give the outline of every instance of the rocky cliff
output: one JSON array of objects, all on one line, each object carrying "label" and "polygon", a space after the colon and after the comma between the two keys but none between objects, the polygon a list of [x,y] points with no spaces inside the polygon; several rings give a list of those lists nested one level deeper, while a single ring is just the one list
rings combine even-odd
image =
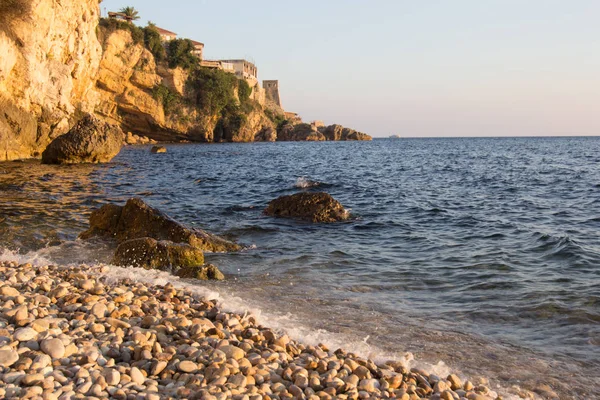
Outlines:
[{"label": "rocky cliff", "polygon": [[130,32],[126,30],[106,32],[101,29],[99,35],[104,49],[97,80],[97,90],[101,96],[96,112],[111,122],[121,125],[124,131],[128,131],[162,141],[174,141],[185,140],[201,142],[247,142],[262,138],[266,130],[275,128],[273,123],[268,119],[259,105],[255,104],[250,106],[240,119],[223,117],[222,113],[202,109],[195,104],[193,93],[189,88],[189,72],[180,68],[169,68],[164,64],[158,64],[151,52],[140,43],[135,43]]},{"label": "rocky cliff", "polygon": [[169,68],[164,58],[159,63],[144,42],[146,32],[132,25],[119,26],[108,19],[99,25],[99,0],[0,0],[0,160],[38,157],[52,140],[68,131],[85,113],[92,112],[111,123],[121,126],[124,131],[160,141],[237,142],[288,140],[365,140],[371,137],[343,128],[313,128],[306,124],[282,124],[283,110],[266,110],[251,98],[240,81],[230,74],[201,68],[192,72],[179,68]]},{"label": "rocky cliff", "polygon": [[95,79],[102,54],[102,50],[96,36],[99,12],[98,0],[1,0],[0,5],[0,160],[38,157],[52,139],[68,131],[80,111],[92,111],[96,104]]}]

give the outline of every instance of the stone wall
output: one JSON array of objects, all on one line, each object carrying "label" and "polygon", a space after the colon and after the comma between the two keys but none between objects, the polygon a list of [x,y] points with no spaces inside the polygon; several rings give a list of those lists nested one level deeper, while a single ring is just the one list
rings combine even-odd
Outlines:
[{"label": "stone wall", "polygon": [[282,109],[280,97],[279,90],[278,80],[263,80],[263,87],[265,91],[266,97],[267,102],[271,102],[278,107]]}]

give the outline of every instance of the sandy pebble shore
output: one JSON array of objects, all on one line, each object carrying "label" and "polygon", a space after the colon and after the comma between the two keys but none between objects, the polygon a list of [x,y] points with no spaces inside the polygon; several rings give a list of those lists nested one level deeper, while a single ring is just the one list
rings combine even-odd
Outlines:
[{"label": "sandy pebble shore", "polygon": [[221,312],[216,303],[170,285],[147,285],[127,280],[109,284],[100,279],[104,267],[65,268],[53,266],[38,267],[14,262],[0,262],[0,398],[15,399],[190,399],[351,399],[390,398],[407,400],[424,398],[449,400],[458,399],[480,400],[501,399],[497,394],[485,386],[462,381],[457,375],[440,377],[415,369],[409,370],[400,361],[378,364],[340,349],[333,351],[322,345],[314,346],[302,344],[257,323],[253,316]]}]

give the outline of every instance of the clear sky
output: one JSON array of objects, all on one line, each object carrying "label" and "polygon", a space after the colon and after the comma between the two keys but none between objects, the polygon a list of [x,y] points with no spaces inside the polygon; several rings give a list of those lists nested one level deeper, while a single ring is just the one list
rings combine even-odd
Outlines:
[{"label": "clear sky", "polygon": [[477,136],[600,135],[600,0],[257,0],[251,1],[229,0],[106,0],[101,3],[101,12],[132,6],[139,10],[143,26],[149,20],[180,35],[205,43],[205,59],[246,58],[257,63],[259,79],[279,79],[283,108],[299,113],[305,121],[319,119],[329,123],[338,123],[377,136]]}]

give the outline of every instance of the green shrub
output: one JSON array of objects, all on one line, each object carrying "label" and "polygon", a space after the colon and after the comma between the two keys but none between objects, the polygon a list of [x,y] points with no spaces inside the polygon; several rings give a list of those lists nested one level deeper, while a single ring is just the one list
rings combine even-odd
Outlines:
[{"label": "green shrub", "polygon": [[228,106],[235,106],[237,103],[234,90],[238,85],[238,79],[232,74],[220,70],[204,68],[199,68],[191,73],[186,84],[186,90],[195,101],[196,105],[207,113],[214,115],[218,115]]},{"label": "green shrub", "polygon": [[145,46],[154,56],[157,63],[166,59],[166,51],[163,45],[161,36],[154,24],[150,23],[143,29],[144,37],[144,42]]},{"label": "green shrub", "polygon": [[144,41],[144,31],[140,28],[130,23],[112,18],[100,18],[99,25],[102,29],[103,34],[107,37],[112,33],[118,30],[125,30],[130,32],[132,39],[135,44],[142,44]]},{"label": "green shrub", "polygon": [[276,113],[269,109],[265,109],[264,112],[267,117],[275,124],[278,130],[282,127],[288,122],[284,115]]},{"label": "green shrub", "polygon": [[161,102],[165,115],[176,114],[178,113],[176,112],[182,104],[182,99],[180,95],[172,91],[166,86],[162,84],[157,84],[153,89],[153,97],[157,100]]},{"label": "green shrub", "polygon": [[226,107],[223,111],[222,116],[222,123],[226,126],[229,131],[234,132],[239,131],[239,130],[247,120],[247,115],[241,110],[239,106],[231,105]]},{"label": "green shrub", "polygon": [[191,53],[195,47],[190,39],[176,39],[168,42],[166,51],[169,68],[173,68],[180,67],[188,70],[192,70],[198,67],[200,59]]},{"label": "green shrub", "polygon": [[249,98],[252,93],[252,89],[246,81],[244,80],[239,79],[238,82],[238,93],[239,99],[241,103],[245,103]]}]

